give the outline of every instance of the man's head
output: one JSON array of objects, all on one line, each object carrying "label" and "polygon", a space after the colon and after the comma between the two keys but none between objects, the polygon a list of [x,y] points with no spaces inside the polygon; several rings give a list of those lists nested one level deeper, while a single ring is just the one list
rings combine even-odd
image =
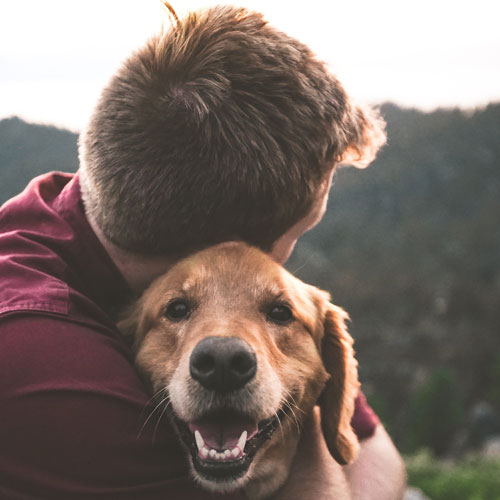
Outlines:
[{"label": "man's head", "polygon": [[123,249],[145,255],[180,254],[226,240],[243,240],[268,252],[283,235],[311,213],[336,164],[346,161],[362,166],[370,162],[385,138],[378,116],[352,104],[339,83],[303,44],[268,25],[259,14],[226,5],[191,14],[172,28],[154,37],[126,61],[103,91],[90,122],[80,139],[81,187],[87,213],[108,240]]}]

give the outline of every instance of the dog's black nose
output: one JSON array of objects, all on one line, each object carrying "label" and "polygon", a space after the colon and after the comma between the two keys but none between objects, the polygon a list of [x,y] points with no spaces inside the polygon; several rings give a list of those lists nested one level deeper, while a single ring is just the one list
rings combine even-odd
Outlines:
[{"label": "dog's black nose", "polygon": [[221,393],[225,393],[239,389],[252,379],[256,372],[257,365],[255,353],[247,343],[241,339],[234,337],[209,337],[199,342],[191,354],[190,361],[190,375],[206,388]]}]

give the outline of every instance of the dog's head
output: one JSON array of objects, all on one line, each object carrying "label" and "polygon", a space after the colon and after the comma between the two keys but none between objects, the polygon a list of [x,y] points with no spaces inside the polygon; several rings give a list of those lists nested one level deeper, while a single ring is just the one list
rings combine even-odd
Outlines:
[{"label": "dog's head", "polygon": [[341,464],[351,462],[357,450],[357,441],[349,424],[358,388],[356,363],[353,356],[352,341],[345,327],[346,312],[330,303],[328,294],[298,280],[262,252],[242,243],[220,244],[197,253],[181,261],[154,282],[137,303],[132,306],[119,326],[125,334],[133,335],[138,368],[152,386],[153,392],[168,395],[172,419],[188,451],[195,479],[213,491],[228,491],[244,486],[249,480],[268,481],[272,490],[285,479],[298,439],[301,423],[320,398],[323,430],[331,454]]}]

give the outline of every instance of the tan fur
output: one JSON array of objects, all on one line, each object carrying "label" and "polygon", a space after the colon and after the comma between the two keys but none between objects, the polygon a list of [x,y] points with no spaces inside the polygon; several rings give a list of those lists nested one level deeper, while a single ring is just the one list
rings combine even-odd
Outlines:
[{"label": "tan fur", "polygon": [[[306,416],[311,413],[322,391],[322,424],[330,452],[339,463],[349,463],[356,455],[358,444],[350,425],[358,387],[356,363],[353,356],[352,341],[345,327],[346,312],[330,303],[328,294],[298,280],[260,251],[242,243],[219,245],[200,252],[178,263],[167,273],[155,281],[138,302],[131,307],[119,325],[124,334],[133,337],[137,366],[156,391],[167,388],[174,413],[185,421],[192,421],[203,415],[216,398],[207,399],[205,390],[190,375],[188,366],[190,353],[201,339],[211,336],[235,336],[247,342],[256,353],[258,368],[255,377],[241,390],[226,397],[228,404],[259,421],[272,417],[285,401],[294,410],[283,421],[270,440],[262,445],[244,477],[229,484],[212,484],[193,473],[204,487],[220,492],[243,488],[251,498],[263,498],[280,487],[286,479],[298,441],[300,428]],[[262,307],[278,298],[290,304],[295,320],[285,325],[277,325],[267,319]],[[190,317],[185,321],[173,322],[163,315],[168,301],[180,297],[196,305]]]}]

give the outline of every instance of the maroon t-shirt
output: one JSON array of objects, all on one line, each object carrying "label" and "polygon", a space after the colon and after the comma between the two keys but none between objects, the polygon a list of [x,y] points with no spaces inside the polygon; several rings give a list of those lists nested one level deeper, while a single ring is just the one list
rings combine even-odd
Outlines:
[{"label": "maroon t-shirt", "polygon": [[[190,478],[184,453],[165,417],[151,405],[151,400],[134,369],[132,353],[121,337],[111,316],[130,299],[130,291],[124,279],[96,237],[85,218],[77,175],[52,173],[34,179],[22,193],[5,204],[0,210],[0,497],[13,500],[46,498],[87,499],[195,500],[216,498],[239,499],[241,495],[212,495],[198,488]],[[353,427],[361,439],[372,435],[378,420],[361,396],[357,401]]]}]

